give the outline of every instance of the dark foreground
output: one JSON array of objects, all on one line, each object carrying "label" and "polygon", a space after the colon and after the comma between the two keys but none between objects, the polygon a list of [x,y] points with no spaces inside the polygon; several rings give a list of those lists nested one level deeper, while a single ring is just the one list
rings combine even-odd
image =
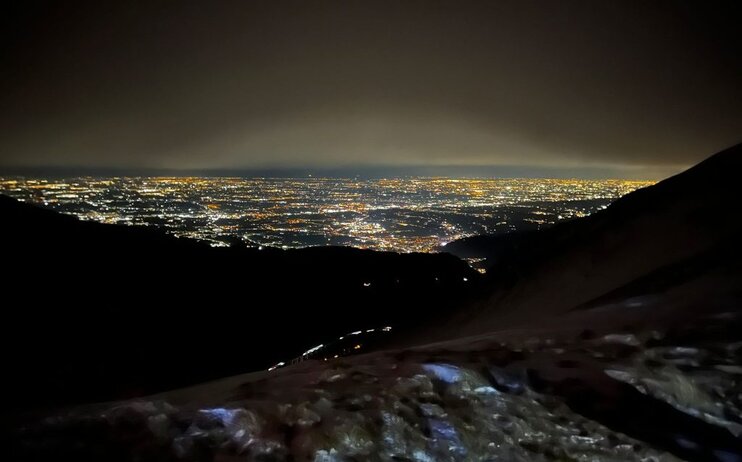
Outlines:
[{"label": "dark foreground", "polygon": [[79,408],[24,425],[17,434],[18,460],[197,461],[266,460],[363,461],[494,461],[585,460],[668,461],[680,459],[729,462],[742,460],[742,317],[734,313],[721,313],[704,319],[684,320],[667,329],[637,329],[617,332],[564,329],[510,332],[403,351],[392,351],[324,362],[310,362],[271,373],[259,373],[138,400]]}]

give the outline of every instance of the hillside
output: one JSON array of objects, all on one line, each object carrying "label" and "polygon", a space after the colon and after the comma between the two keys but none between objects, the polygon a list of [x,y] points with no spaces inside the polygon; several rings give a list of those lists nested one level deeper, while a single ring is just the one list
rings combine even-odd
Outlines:
[{"label": "hillside", "polygon": [[[446,321],[457,326],[457,331],[438,332],[438,337],[470,335],[498,328],[529,323],[545,316],[563,314],[588,305],[623,290],[624,295],[642,296],[668,290],[668,283],[652,280],[674,273],[683,274],[678,283],[713,272],[737,267],[742,229],[739,224],[742,205],[739,200],[738,174],[742,169],[742,145],[737,145],[713,156],[689,170],[654,185],[626,195],[604,210],[585,218],[564,222],[542,231],[470,238],[449,244],[444,250],[460,257],[478,256],[487,258],[488,271],[486,280],[488,296],[467,309],[458,311],[455,317]],[[701,261],[709,262],[708,268],[698,266]]]},{"label": "hillside", "polygon": [[19,336],[2,340],[7,384],[17,397],[9,406],[57,404],[135,396],[267,367],[280,360],[295,357],[308,348],[346,331],[390,325],[401,328],[437,310],[448,310],[473,291],[480,275],[458,259],[449,255],[399,254],[344,248],[312,248],[297,250],[233,248],[214,248],[200,242],[176,238],[153,229],[87,222],[0,196],[0,250],[5,257],[2,275],[4,299],[14,301],[5,305],[4,324]]}]

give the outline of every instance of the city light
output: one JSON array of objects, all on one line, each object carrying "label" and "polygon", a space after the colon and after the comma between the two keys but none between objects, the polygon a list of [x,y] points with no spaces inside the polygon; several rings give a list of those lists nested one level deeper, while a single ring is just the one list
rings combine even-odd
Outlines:
[{"label": "city light", "polygon": [[317,178],[277,179],[259,178],[139,177],[40,179],[15,177],[0,179],[0,192],[21,200],[45,205],[61,212],[97,222],[158,227],[181,237],[195,238],[219,246],[233,245],[235,241],[261,249],[266,245],[284,249],[310,246],[337,245],[401,252],[429,252],[439,250],[448,243],[467,236],[542,228],[558,221],[584,216],[603,209],[616,198],[653,182],[613,180],[407,178],[370,180]]}]

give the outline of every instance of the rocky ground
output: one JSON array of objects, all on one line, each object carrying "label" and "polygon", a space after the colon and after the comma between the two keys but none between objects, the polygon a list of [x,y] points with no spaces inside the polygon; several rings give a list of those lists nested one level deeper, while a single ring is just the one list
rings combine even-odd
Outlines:
[{"label": "rocky ground", "polygon": [[604,331],[553,329],[551,333],[510,332],[417,348],[323,361],[311,361],[269,373],[254,374],[134,401],[110,403],[67,410],[23,425],[15,436],[15,460],[200,461],[274,460],[343,461],[632,461],[711,460],[727,462],[742,461],[742,316],[729,312],[678,323],[664,330],[650,329]]}]

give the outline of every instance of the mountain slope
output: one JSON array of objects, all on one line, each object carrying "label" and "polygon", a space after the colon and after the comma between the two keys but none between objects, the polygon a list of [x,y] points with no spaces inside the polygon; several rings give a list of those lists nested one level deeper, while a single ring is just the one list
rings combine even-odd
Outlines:
[{"label": "mountain slope", "polygon": [[[475,238],[449,244],[445,250],[460,256],[487,256],[489,267],[487,282],[491,288],[485,299],[464,310],[459,311],[451,322],[460,327],[453,335],[469,335],[507,326],[530,322],[536,318],[565,313],[647,275],[673,265],[680,266],[709,252],[738,254],[741,234],[739,193],[737,176],[742,169],[742,145],[737,145],[713,156],[693,168],[657,184],[631,193],[616,201],[605,210],[584,218],[562,223],[542,231]],[[726,261],[731,265],[736,260],[730,254]],[[448,333],[440,332],[436,335],[446,337]]]}]

